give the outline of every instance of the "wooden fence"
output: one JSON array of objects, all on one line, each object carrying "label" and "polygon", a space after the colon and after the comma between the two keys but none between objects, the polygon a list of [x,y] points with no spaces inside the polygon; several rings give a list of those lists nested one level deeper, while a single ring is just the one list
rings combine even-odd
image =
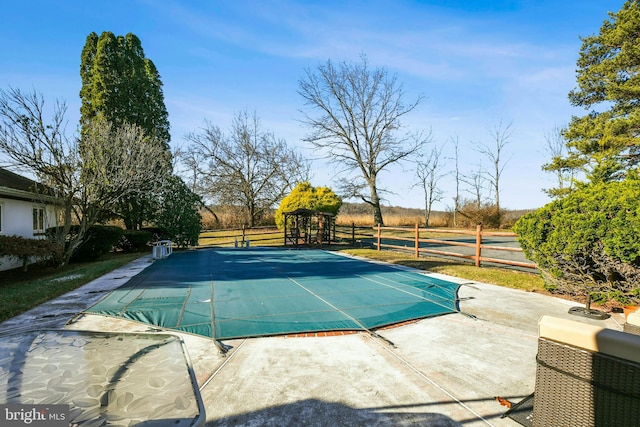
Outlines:
[{"label": "wooden fence", "polygon": [[371,246],[375,237],[373,229],[371,226],[356,226],[354,222],[350,225],[334,225],[334,234],[337,241],[341,241],[349,243],[352,246]]},{"label": "wooden fence", "polygon": [[[530,269],[537,269],[537,264],[527,261],[522,254],[522,248],[493,244],[488,241],[492,237],[514,238],[513,243],[518,235],[510,232],[485,231],[480,225],[474,230],[434,228],[404,227],[357,226],[352,224],[348,226],[336,225],[334,233],[336,240],[355,246],[410,251],[417,259],[422,254],[469,259],[478,267],[485,263],[501,264]],[[204,230],[200,237],[200,245],[205,246],[213,245],[220,246],[281,246],[284,241],[283,231],[273,227]],[[446,238],[446,236],[472,236],[471,239]],[[487,253],[512,254],[501,258],[499,255],[487,256]],[[446,250],[437,249],[438,246],[451,247]],[[522,260],[507,259],[514,258],[513,253]],[[461,248],[458,252],[454,247]]]},{"label": "wooden fence", "polygon": [[[379,250],[386,248],[408,250],[407,245],[403,246],[388,242],[403,241],[412,243],[412,250],[416,259],[422,253],[453,257],[465,258],[473,260],[476,266],[480,267],[483,262],[502,264],[526,268],[536,269],[538,265],[530,262],[483,256],[483,251],[502,251],[512,253],[522,253],[522,248],[488,244],[484,242],[484,237],[509,237],[516,238],[517,234],[510,232],[502,232],[484,231],[481,225],[477,226],[476,230],[448,229],[436,229],[420,228],[415,224],[412,236],[407,236],[408,228],[375,226],[376,238],[375,246]],[[440,234],[471,235],[475,237],[474,242],[459,241],[452,239],[423,238],[422,235],[427,233]],[[430,248],[429,244],[436,245],[453,246],[472,249],[472,253],[461,253],[450,250],[446,251]]]},{"label": "wooden fence", "polygon": [[235,246],[244,247],[250,245],[254,245],[258,246],[265,245],[281,245],[283,240],[283,232],[275,227],[241,227],[243,228],[212,230],[202,230],[199,240],[199,246],[207,246],[211,245],[220,246]]}]

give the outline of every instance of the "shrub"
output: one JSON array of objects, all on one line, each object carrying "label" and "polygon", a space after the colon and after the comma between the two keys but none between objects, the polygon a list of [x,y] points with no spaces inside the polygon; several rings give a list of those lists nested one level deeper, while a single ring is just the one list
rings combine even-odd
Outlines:
[{"label": "shrub", "polygon": [[169,239],[176,244],[177,247],[185,247],[197,245],[200,232],[202,227],[201,218],[199,211],[199,207],[202,203],[200,197],[189,189],[187,185],[178,177],[174,176],[168,179],[168,183],[163,192],[162,197],[162,209],[157,218],[157,226],[165,231]]},{"label": "shrub", "polygon": [[504,214],[503,209],[498,209],[495,204],[487,203],[479,205],[477,202],[469,200],[465,200],[461,205],[458,211],[457,222],[458,220],[458,226],[468,228],[475,228],[476,226],[481,224],[484,228],[496,229],[501,227],[502,218]]},{"label": "shrub", "polygon": [[151,231],[143,230],[124,230],[123,235],[118,244],[118,248],[126,252],[137,252],[145,250],[152,238],[152,234]]},{"label": "shrub", "polygon": [[537,263],[548,288],[572,295],[585,295],[588,291],[607,295],[618,295],[618,299],[638,299],[640,276],[640,181],[631,177],[627,181],[592,184],[524,216],[515,223],[514,230],[519,236],[519,242],[526,256]]},{"label": "shrub", "polygon": [[275,214],[275,221],[278,228],[284,229],[284,213],[292,211],[302,208],[335,214],[336,216],[342,204],[342,200],[328,187],[312,187],[309,182],[304,182],[298,184],[291,192],[290,194],[283,199]]},{"label": "shrub", "polygon": [[34,239],[17,236],[4,236],[0,235],[0,256],[5,256],[22,261],[23,271],[27,271],[29,263],[38,260],[54,260],[58,259],[62,256],[63,248],[51,241],[42,239]]},{"label": "shrub", "polygon": [[156,242],[161,240],[165,240],[169,239],[169,236],[166,230],[162,229],[158,227],[145,227],[141,229],[141,231],[145,231],[150,233],[151,237],[150,238],[150,243],[154,244]]},{"label": "shrub", "polygon": [[71,257],[71,262],[83,262],[94,261],[113,250],[121,239],[123,235],[123,229],[119,227],[115,226],[93,225],[86,233],[83,241]]}]

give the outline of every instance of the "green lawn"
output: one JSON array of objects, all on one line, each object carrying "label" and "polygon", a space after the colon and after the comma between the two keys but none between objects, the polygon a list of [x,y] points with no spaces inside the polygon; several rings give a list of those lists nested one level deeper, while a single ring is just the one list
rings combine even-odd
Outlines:
[{"label": "green lawn", "polygon": [[47,301],[79,287],[143,255],[139,253],[132,254],[111,254],[96,262],[80,263],[72,264],[58,268],[30,266],[29,271],[24,272],[20,269],[0,272],[0,321],[6,320]]},{"label": "green lawn", "polygon": [[539,274],[530,273],[502,268],[483,267],[479,268],[469,264],[436,257],[421,257],[417,259],[410,255],[393,251],[378,251],[374,249],[344,249],[341,251],[351,254],[428,271],[444,274],[465,279],[534,292],[545,292],[543,281]]},{"label": "green lawn", "polygon": [[[236,242],[241,245],[242,239],[242,230],[220,230],[216,231],[207,231],[200,234],[198,245],[201,247],[214,246],[220,246],[233,247]],[[249,241],[251,246],[279,246],[283,244],[283,237],[282,232],[274,228],[267,228],[263,229],[250,229],[245,232],[245,241]]]}]

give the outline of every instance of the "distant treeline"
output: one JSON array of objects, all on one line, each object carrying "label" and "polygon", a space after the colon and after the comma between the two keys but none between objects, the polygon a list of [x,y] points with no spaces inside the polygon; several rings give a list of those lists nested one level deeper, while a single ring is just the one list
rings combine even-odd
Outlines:
[{"label": "distant treeline", "polygon": [[[483,216],[484,210],[491,212],[491,207],[477,210],[466,208],[464,215],[459,213],[455,219],[452,211],[431,211],[429,227],[449,227],[474,228],[479,222],[490,228],[510,229],[517,219],[533,210],[501,210],[498,223],[490,223],[487,218],[488,214]],[[242,210],[237,207],[229,206],[215,206],[202,211],[203,223],[203,229],[239,228],[246,224],[246,220],[242,215]],[[417,208],[408,208],[397,206],[381,206],[384,220],[386,226],[412,226],[417,223],[420,227],[425,227],[425,210]],[[343,202],[337,217],[337,225],[349,225],[353,223],[364,226],[373,225],[373,217],[371,207],[365,203],[357,203]],[[261,218],[257,225],[262,226],[275,226],[274,212],[269,212]]]},{"label": "distant treeline", "polygon": [[[387,206],[381,205],[383,216],[424,216],[424,209],[412,208],[408,208],[396,206]],[[365,203],[355,203],[343,202],[339,214],[342,215],[367,215],[372,213],[371,207]]]}]

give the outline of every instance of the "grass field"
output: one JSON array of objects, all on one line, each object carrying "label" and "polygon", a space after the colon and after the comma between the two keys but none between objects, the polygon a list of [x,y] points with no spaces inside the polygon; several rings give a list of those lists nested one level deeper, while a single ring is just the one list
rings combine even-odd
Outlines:
[{"label": "grass field", "polygon": [[[218,229],[241,228],[243,224],[248,224],[247,218],[239,208],[224,206],[201,210],[203,230]],[[417,224],[421,227],[425,227],[425,209],[407,208],[395,206],[388,206],[382,205],[381,209],[385,225],[390,227],[411,226]],[[348,225],[355,224],[361,226],[373,226],[374,224],[371,208],[364,203],[350,203],[344,202],[336,218],[337,225]],[[475,228],[478,218],[462,213],[458,214],[455,220],[453,211],[432,211],[429,220],[429,227]],[[495,225],[491,227],[509,230],[518,218],[519,218],[531,210],[504,210],[500,217],[500,226]],[[269,211],[260,218],[257,225],[274,225],[274,211]],[[479,222],[486,224],[491,223],[480,219]]]},{"label": "grass field", "polygon": [[[216,216],[214,217],[211,211],[204,210],[201,212],[203,225],[203,229],[207,230],[216,229],[220,229],[241,228],[247,221],[239,210],[225,207],[215,209]],[[384,220],[387,226],[414,226],[416,223],[424,225],[425,218],[422,209],[417,209],[386,206],[382,208]],[[337,225],[350,225],[353,223],[364,226],[373,226],[374,224],[372,215],[369,208],[364,208],[358,204],[345,204],[336,218]],[[435,227],[440,227],[447,226],[451,221],[451,214],[444,212],[433,212],[430,221],[430,226]],[[273,213],[269,213],[262,220],[260,225],[274,224]]]},{"label": "grass field", "polygon": [[[389,216],[383,217],[385,225],[391,227],[413,226],[420,223],[422,227],[425,220],[423,215],[413,214],[407,214],[403,215]],[[355,224],[363,226],[365,225],[370,226],[374,225],[372,214],[339,214],[336,218],[336,225],[348,225]],[[430,221],[430,227],[442,227],[446,226],[447,222],[443,214],[442,216],[433,216]]]},{"label": "grass field", "polygon": [[56,297],[79,287],[95,279],[140,257],[139,253],[129,254],[108,255],[96,262],[72,264],[58,268],[31,266],[27,272],[23,272],[21,268],[0,272],[0,322]]},{"label": "grass field", "polygon": [[281,231],[274,227],[265,227],[263,228],[255,228],[243,233],[243,229],[213,230],[209,230],[202,232],[199,238],[199,246],[233,246],[242,243],[244,233],[244,242],[249,241],[249,245],[266,246],[275,246],[283,244],[283,235]]},{"label": "grass field", "polygon": [[470,280],[493,284],[506,287],[518,289],[530,292],[545,292],[543,281],[539,274],[487,267],[478,268],[472,265],[437,257],[422,257],[417,259],[404,253],[392,251],[378,251],[374,249],[343,249],[342,251],[350,254],[410,267],[426,271],[434,272]]}]

